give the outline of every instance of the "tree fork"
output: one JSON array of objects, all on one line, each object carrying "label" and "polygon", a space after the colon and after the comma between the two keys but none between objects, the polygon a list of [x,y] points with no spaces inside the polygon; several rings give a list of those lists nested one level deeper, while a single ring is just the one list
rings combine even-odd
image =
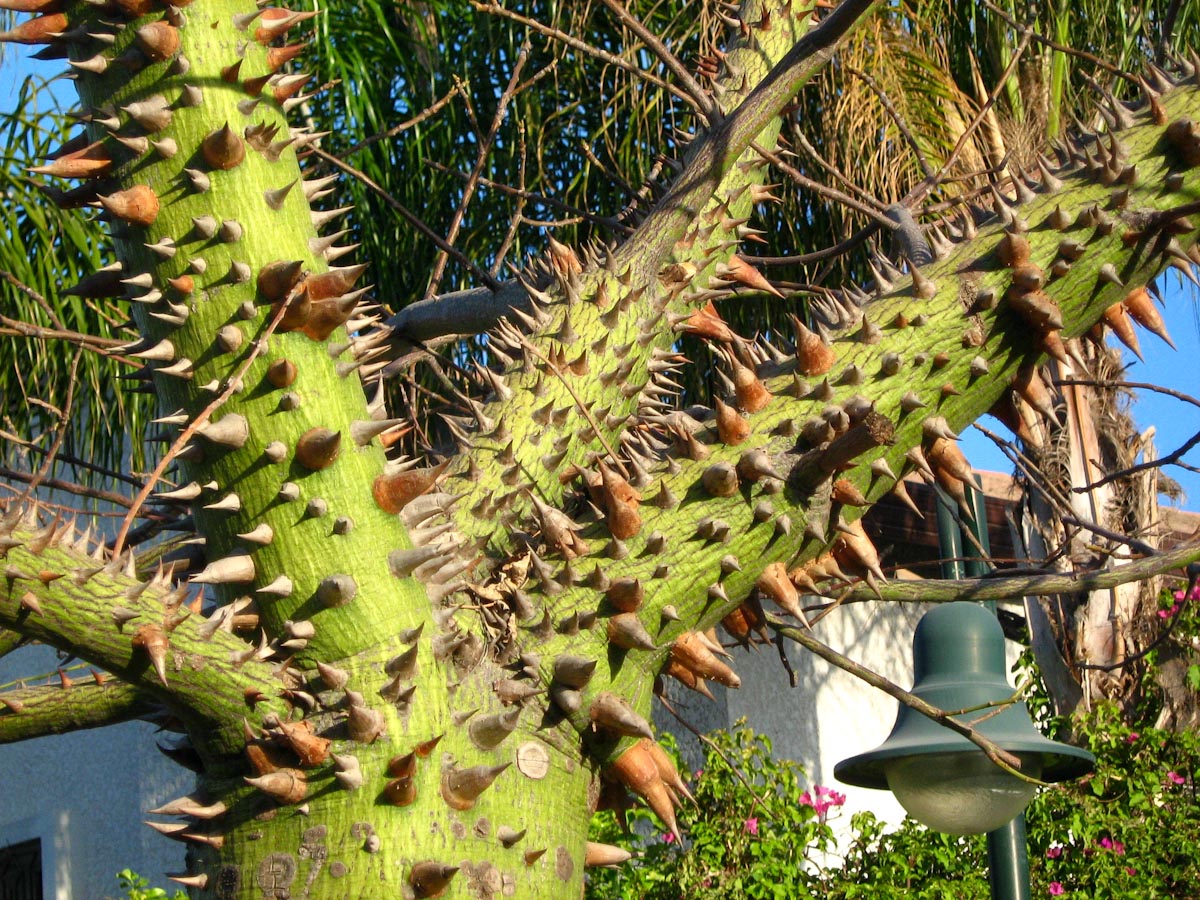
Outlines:
[{"label": "tree fork", "polygon": [[[835,577],[883,578],[856,518],[909,467],[952,489],[966,472],[952,434],[1006,395],[1031,388],[1021,371],[1083,331],[1197,238],[1185,211],[1196,201],[1197,89],[1185,84],[1159,97],[1119,134],[1080,138],[1078,157],[951,251],[880,294],[849,333],[764,351],[729,331],[710,304],[740,289],[774,290],[734,249],[759,201],[762,160],[742,152],[773,141],[771,120],[869,3],[844,3],[811,40],[797,42],[800,20],[749,4],[726,73],[748,98],[694,145],[679,183],[631,242],[605,256],[550,244],[547,289],[529,284],[534,311],[498,328],[493,347],[510,371],[487,374],[497,398],[489,405],[464,397],[474,422],[454,423],[463,449],[457,462],[409,470],[387,463],[377,437],[385,428],[358,385],[387,338],[360,303],[359,267],[330,268],[310,216],[294,151],[308,136],[288,132],[282,115],[304,83],[271,44],[309,15],[212,0],[131,20],[120,10],[64,31],[58,18],[22,32],[68,45],[78,70],[90,143],[38,168],[50,176],[79,177],[115,226],[121,261],[104,283],[130,300],[143,340],[122,350],[145,360],[168,426],[198,431],[179,455],[181,477],[160,499],[192,504],[208,558],[191,583],[212,587],[220,602],[204,623],[115,564],[77,584],[57,574],[80,570],[77,556],[11,525],[3,538],[12,570],[0,603],[0,626],[78,652],[180,710],[202,757],[201,792],[160,812],[187,820],[154,827],[193,849],[186,882],[196,895],[228,898],[344,892],[354,896],[577,896],[582,886],[587,818],[600,768],[645,798],[670,828],[680,781],[646,735],[652,681],[663,668],[692,683],[739,683],[705,632],[741,606],[764,600],[796,615],[796,592]],[[698,333],[724,361],[730,402],[695,418],[672,411],[675,331]],[[147,607],[89,642],[99,612],[69,617],[120,595]],[[256,644],[225,634],[237,617],[257,618]],[[889,422],[889,429],[853,430],[864,421]]]}]

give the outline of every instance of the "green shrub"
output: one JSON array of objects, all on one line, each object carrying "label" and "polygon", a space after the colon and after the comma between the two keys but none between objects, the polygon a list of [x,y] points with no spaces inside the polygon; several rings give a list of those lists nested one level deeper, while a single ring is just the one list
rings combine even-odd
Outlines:
[{"label": "green shrub", "polygon": [[173,894],[168,894],[163,888],[151,887],[148,880],[129,869],[124,869],[116,875],[122,895],[118,898],[107,898],[107,900],[188,900],[185,890],[178,890]]},{"label": "green shrub", "polygon": [[[792,761],[774,759],[768,739],[740,725],[735,730],[712,733],[703,769],[690,779],[697,804],[684,803],[678,821],[687,846],[682,846],[641,806],[628,812],[630,832],[622,831],[612,812],[601,812],[594,818],[592,839],[625,847],[639,856],[637,863],[610,870],[597,870],[589,877],[588,896],[597,900],[620,897],[665,900],[687,897],[691,900],[741,900],[745,898],[803,898],[812,896],[812,872],[820,868],[815,854],[832,847],[832,834],[826,816],[839,805],[837,796],[814,794],[804,789],[802,768]],[[668,735],[663,742],[679,764],[675,747]]]}]

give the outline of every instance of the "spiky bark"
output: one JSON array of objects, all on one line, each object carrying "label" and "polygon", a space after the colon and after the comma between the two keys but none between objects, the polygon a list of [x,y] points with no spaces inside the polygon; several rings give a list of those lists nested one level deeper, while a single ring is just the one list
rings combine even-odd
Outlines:
[{"label": "spiky bark", "polygon": [[[682,784],[653,742],[648,710],[656,674],[738,685],[705,632],[720,621],[737,637],[756,626],[762,601],[797,615],[797,590],[841,573],[882,580],[877,558],[855,518],[911,467],[955,493],[965,473],[951,433],[1014,393],[1036,404],[1030,364],[1089,326],[1196,238],[1193,223],[1172,210],[1197,200],[1197,88],[1185,84],[1156,99],[1109,137],[1081,136],[1071,159],[984,223],[966,222],[962,241],[914,274],[888,286],[831,343],[801,327],[769,352],[731,333],[709,304],[739,289],[771,290],[735,251],[762,191],[760,147],[774,146],[777,113],[869,2],[847,3],[811,32],[802,9],[748,3],[728,51],[718,99],[727,115],[697,138],[674,188],[623,247],[579,252],[552,244],[542,273],[529,273],[532,309],[493,332],[492,398],[469,398],[475,421],[452,422],[460,452],[415,469],[388,462],[377,437],[390,425],[360,386],[387,338],[354,288],[360,269],[329,267],[334,251],[312,224],[295,152],[307,139],[282,117],[303,80],[279,70],[293,55],[278,42],[304,18],[234,0],[200,0],[183,8],[118,3],[26,28],[69,50],[79,75],[90,144],[44,166],[46,174],[88,179],[64,200],[97,204],[112,218],[120,262],[88,289],[126,296],[143,339],[136,346],[180,450],[180,486],[159,500],[190,503],[206,559],[188,580],[213,592],[215,607],[138,568],[129,554],[108,560],[71,529],[18,510],[3,525],[7,579],[0,595],[0,626],[81,655],[175,714],[188,732],[200,778],[198,794],[158,811],[185,820],[156,827],[191,847],[185,881],[200,896],[578,896],[585,864],[612,859],[585,841],[588,812],[613,783],[640,793],[671,828]],[[729,402],[698,418],[672,411],[670,375],[681,329],[708,339],[728,371]]]}]

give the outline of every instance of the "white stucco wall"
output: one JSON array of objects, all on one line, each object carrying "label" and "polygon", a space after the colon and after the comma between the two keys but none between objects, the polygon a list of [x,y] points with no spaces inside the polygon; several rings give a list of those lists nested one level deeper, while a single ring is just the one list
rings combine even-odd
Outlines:
[{"label": "white stucco wall", "polygon": [[[166,873],[184,871],[182,845],[165,838],[143,825],[144,811],[190,791],[193,774],[174,765],[155,748],[156,728],[144,723],[129,723],[117,726],[50,737],[0,747],[0,846],[38,837],[42,843],[44,900],[96,900],[117,894],[116,872],[131,867],[157,885],[167,887]],[[25,647],[0,660],[0,685],[18,678],[55,672],[56,656],[48,647]]]}]

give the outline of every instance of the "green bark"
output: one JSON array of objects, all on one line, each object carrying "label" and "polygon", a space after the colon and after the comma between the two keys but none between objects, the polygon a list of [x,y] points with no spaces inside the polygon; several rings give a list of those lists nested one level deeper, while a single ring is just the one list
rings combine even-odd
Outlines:
[{"label": "green bark", "polygon": [[[205,540],[206,566],[189,580],[214,592],[215,605],[195,608],[164,579],[139,581],[132,559],[99,560],[70,531],[10,517],[1,532],[9,573],[0,595],[0,627],[74,652],[167,706],[186,726],[201,767],[199,794],[171,808],[187,822],[159,829],[191,845],[188,880],[200,898],[425,896],[575,897],[582,891],[587,819],[606,776],[638,791],[671,823],[675,775],[657,764],[646,740],[653,680],[670,660],[690,678],[737,681],[704,647],[700,633],[751,601],[789,602],[790,583],[778,573],[830,553],[852,574],[874,575],[868,550],[853,542],[853,489],[874,500],[908,467],[927,462],[942,480],[954,475],[940,435],[962,427],[1003,397],[1021,367],[1039,358],[1047,329],[1028,322],[1060,315],[1062,337],[1078,335],[1197,236],[1190,220],[1157,213],[1197,201],[1196,138],[1177,122],[1200,111],[1196,88],[1177,87],[1120,133],[1119,164],[1068,166],[1006,217],[1029,243],[1028,260],[1002,262],[997,248],[1015,246],[997,221],[873,302],[860,322],[832,341],[832,364],[803,375],[789,345],[766,357],[701,311],[709,301],[761,287],[733,252],[758,201],[763,165],[751,145],[774,146],[777,113],[869,3],[848,4],[805,39],[806,21],[785,4],[768,15],[751,3],[725,62],[725,119],[697,139],[675,187],[627,244],[606,253],[552,246],[533,318],[500,326],[490,346],[510,362],[489,376],[496,396],[470,401],[475,421],[455,423],[460,452],[443,467],[404,471],[386,459],[360,379],[386,338],[354,291],[358,270],[329,268],[281,109],[291,76],[272,74],[275,12],[232,0],[203,0],[127,23],[113,10],[68,35],[96,149],[47,166],[47,174],[74,174],[107,160],[86,186],[112,214],[122,269],[111,290],[129,298],[161,412],[183,440],[178,482]],[[700,423],[671,413],[670,371],[678,328],[697,328],[729,363],[729,409]],[[1029,312],[1036,281],[1046,301]]]},{"label": "green bark", "polygon": [[0,745],[50,735],[103,727],[146,717],[161,709],[147,699],[145,695],[129,685],[100,677],[84,683],[74,683],[69,675],[64,675],[60,684],[4,692],[3,703],[9,714],[0,716]]}]

